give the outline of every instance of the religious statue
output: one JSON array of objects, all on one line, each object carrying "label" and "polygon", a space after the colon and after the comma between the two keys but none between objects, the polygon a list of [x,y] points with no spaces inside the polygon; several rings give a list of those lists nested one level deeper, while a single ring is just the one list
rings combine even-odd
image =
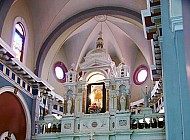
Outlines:
[{"label": "religious statue", "polygon": [[71,114],[72,100],[71,102],[70,96],[67,102],[67,113],[70,114]]},{"label": "religious statue", "polygon": [[126,96],[125,98],[124,93],[122,93],[120,97],[120,103],[121,111],[125,111],[126,103]]},{"label": "religious statue", "polygon": [[151,96],[151,87],[150,89],[147,93],[147,85],[146,87],[146,92],[144,93],[143,89],[142,91],[142,95],[144,99],[144,103],[145,107],[149,107],[149,99]]},{"label": "religious statue", "polygon": [[48,114],[52,114],[52,100],[50,96],[47,100],[48,108]]}]

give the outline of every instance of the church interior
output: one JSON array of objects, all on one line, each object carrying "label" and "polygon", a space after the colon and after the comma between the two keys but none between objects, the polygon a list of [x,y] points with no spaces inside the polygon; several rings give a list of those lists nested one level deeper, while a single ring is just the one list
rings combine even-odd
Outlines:
[{"label": "church interior", "polygon": [[188,140],[190,136],[189,130],[190,116],[190,51],[189,47],[190,43],[190,29],[189,22],[190,2],[186,0],[95,0],[79,0],[81,1],[67,0],[0,0],[0,140],[140,140]]}]

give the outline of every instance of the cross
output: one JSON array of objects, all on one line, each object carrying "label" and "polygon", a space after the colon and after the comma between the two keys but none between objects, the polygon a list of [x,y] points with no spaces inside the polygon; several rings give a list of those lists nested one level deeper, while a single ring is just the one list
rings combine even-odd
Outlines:
[{"label": "cross", "polygon": [[90,139],[88,140],[95,140],[93,139],[93,135],[94,135],[92,131],[91,131],[90,135]]},{"label": "cross", "polygon": [[117,97],[113,95],[111,98],[113,99],[112,106],[113,104],[113,110],[114,108],[114,98],[115,98]]},{"label": "cross", "polygon": [[78,102],[78,112],[80,112],[80,103],[81,99],[79,97]]}]

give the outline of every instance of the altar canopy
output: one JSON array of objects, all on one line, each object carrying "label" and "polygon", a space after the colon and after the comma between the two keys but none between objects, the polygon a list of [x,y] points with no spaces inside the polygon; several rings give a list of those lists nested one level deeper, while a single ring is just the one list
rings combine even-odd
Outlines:
[{"label": "altar canopy", "polygon": [[0,0],[0,105],[0,139],[39,140],[126,140],[148,140],[188,140],[190,137],[189,129],[190,131],[190,102],[189,98],[190,84],[190,51],[189,47],[190,41],[190,25],[190,2],[187,0],[116,0],[51,0],[47,1],[41,0]]},{"label": "altar canopy", "polygon": [[[75,70],[71,69],[66,73],[66,82],[62,85],[66,88],[66,92],[63,97],[64,99],[64,106],[63,115],[61,120],[57,120],[51,113],[44,117],[44,121],[40,121],[40,134],[52,132],[53,129],[58,130],[55,132],[60,132],[60,136],[51,134],[53,139],[58,139],[59,136],[65,140],[131,140],[131,137],[134,137],[134,139],[138,139],[140,135],[138,129],[143,129],[146,131],[146,135],[142,135],[140,139],[147,139],[148,134],[148,136],[152,139],[164,140],[165,138],[163,127],[164,127],[164,115],[160,114],[154,113],[152,109],[148,107],[142,108],[138,114],[132,114],[130,104],[130,86],[129,67],[122,62],[117,66],[115,64],[112,60],[110,56],[107,52],[103,47],[103,40],[100,33],[96,43],[96,48],[95,48],[88,52],[80,66],[81,75],[78,79],[78,74]],[[159,128],[154,131],[149,131],[144,128],[151,130],[148,128]],[[48,129],[44,124],[48,122],[51,124]],[[38,136],[37,139],[41,139]],[[47,132],[42,132],[44,130]]]}]

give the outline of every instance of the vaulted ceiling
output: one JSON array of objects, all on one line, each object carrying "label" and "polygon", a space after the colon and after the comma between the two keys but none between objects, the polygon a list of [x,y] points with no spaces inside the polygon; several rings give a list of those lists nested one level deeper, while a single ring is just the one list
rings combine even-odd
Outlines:
[{"label": "vaulted ceiling", "polygon": [[[34,31],[35,41],[35,45],[37,52],[41,51],[41,55],[46,55],[47,51],[51,50],[49,46],[43,43],[49,44],[52,40],[50,36],[56,36],[57,38],[53,40],[52,45],[55,40],[67,31],[67,36],[62,37],[56,47],[53,48],[55,54],[63,45],[67,48],[65,50],[67,53],[72,50],[76,52],[75,59],[70,55],[67,56],[67,60],[72,62],[67,62],[69,67],[72,63],[76,63],[76,70],[78,65],[84,56],[86,52],[95,47],[94,45],[93,45],[102,26],[103,37],[105,45],[104,46],[108,51],[113,59],[117,62],[124,61],[133,68],[134,59],[136,55],[138,50],[140,50],[144,56],[148,64],[152,64],[152,60],[150,47],[150,43],[144,39],[143,31],[141,22],[141,18],[140,14],[141,10],[146,9],[146,0],[121,0],[117,1],[105,0],[106,1],[99,0],[95,1],[91,0],[82,0],[78,1],[70,0],[52,0],[54,1],[45,0],[41,1],[37,0],[27,0],[28,5],[32,15]],[[102,22],[94,18],[94,16],[101,17],[97,15],[106,15],[106,19]],[[37,63],[43,64],[42,56],[38,56]],[[77,37],[77,42],[74,42],[75,44],[70,45],[72,48],[67,47],[70,42],[73,42]],[[65,27],[61,23],[70,24]],[[79,49],[81,53],[77,52]],[[63,30],[62,28],[68,28]],[[51,55],[53,54],[49,52]]]},{"label": "vaulted ceiling", "polygon": [[[54,87],[56,92],[62,94],[61,84],[57,83],[52,73],[52,67],[56,61],[63,61],[68,69],[69,69],[74,62],[75,66],[75,70],[79,70],[79,64],[84,61],[86,53],[96,47],[96,41],[98,37],[98,33],[102,30],[102,35],[104,42],[104,47],[110,55],[112,59],[117,65],[122,61],[130,67],[130,76],[132,77],[135,70],[139,65],[143,64],[149,66],[153,64],[152,55],[152,51],[150,41],[147,41],[144,36],[143,27],[141,19],[141,10],[146,9],[146,0],[80,0],[28,0],[15,0],[12,7],[14,13],[14,5],[21,8],[22,7],[28,13],[33,34],[34,56],[34,66],[36,74],[49,82]],[[141,87],[137,88],[132,82],[131,90],[135,93],[141,92]],[[149,84],[150,82],[150,76],[149,78]]]}]

